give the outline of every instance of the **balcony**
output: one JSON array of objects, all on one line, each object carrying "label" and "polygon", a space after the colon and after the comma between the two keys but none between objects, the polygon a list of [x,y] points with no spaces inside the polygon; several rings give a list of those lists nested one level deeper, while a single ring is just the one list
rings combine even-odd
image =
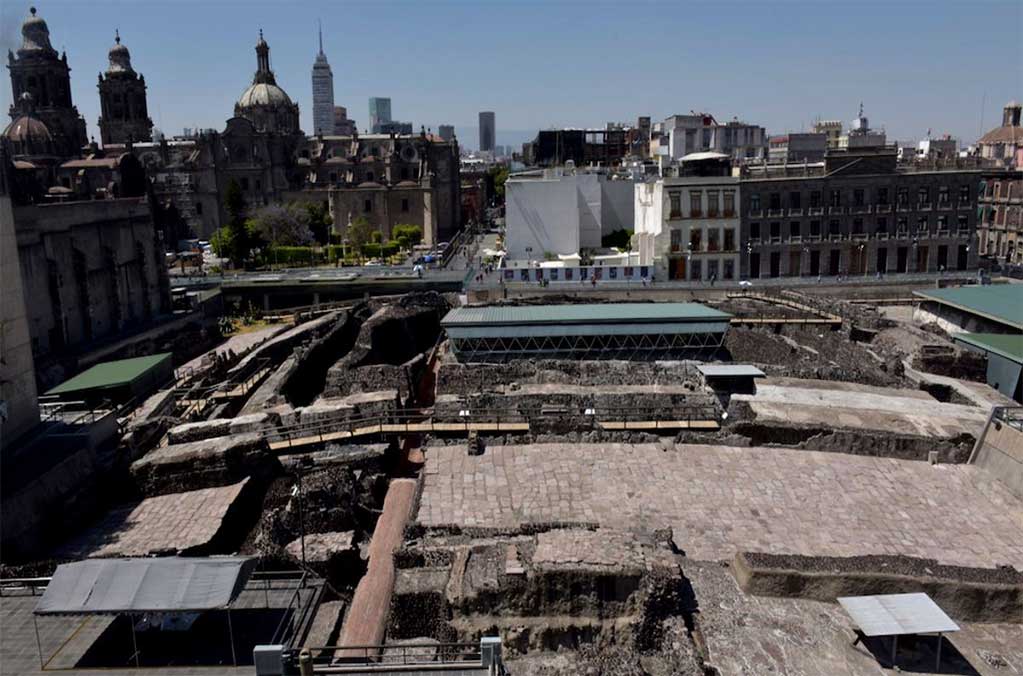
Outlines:
[{"label": "balcony", "polygon": [[802,236],[800,235],[791,235],[789,239],[789,241],[794,243],[798,243],[802,242]]},{"label": "balcony", "polygon": [[[972,203],[968,201],[962,202],[957,203],[957,210],[968,210],[972,208]],[[1018,198],[1012,201],[1019,202],[1022,200]]]},{"label": "balcony", "polygon": [[838,206],[830,206],[828,209],[828,214],[833,215],[840,215],[845,213],[844,207]]},{"label": "balcony", "polygon": [[760,209],[751,209],[749,213],[749,217],[754,218],[758,218],[763,217],[763,211]]},{"label": "balcony", "polygon": [[909,234],[908,230],[899,230],[895,236],[899,239],[909,239]]},{"label": "balcony", "polygon": [[701,209],[691,209],[689,214],[689,218],[696,219],[701,218],[703,214]]},{"label": "balcony", "polygon": [[682,215],[680,211],[671,211],[668,216],[669,220],[677,220],[682,218]]},{"label": "balcony", "polygon": [[938,210],[949,211],[947,210],[952,210],[953,206],[950,201],[939,201],[937,206]]},{"label": "balcony", "polygon": [[917,211],[932,211],[933,207],[932,203],[928,202],[921,202],[917,204]]},{"label": "balcony", "polygon": [[788,216],[803,216],[803,208],[788,208]]},{"label": "balcony", "polygon": [[890,213],[892,210],[892,205],[888,204],[877,204],[876,207],[876,213]]},{"label": "balcony", "polygon": [[851,239],[857,241],[865,241],[869,239],[869,234],[862,232],[858,232],[853,234],[852,232]]},{"label": "balcony", "polygon": [[949,237],[950,233],[949,229],[945,228],[938,229],[937,236],[938,237]]},{"label": "balcony", "polygon": [[867,214],[871,213],[871,205],[857,205],[850,208],[850,213],[855,214]]},{"label": "balcony", "polygon": [[715,211],[708,210],[705,218],[712,219],[720,218],[720,215],[718,211],[714,210]]},{"label": "balcony", "polygon": [[824,211],[823,207],[814,207],[812,206],[808,208],[808,215],[812,216],[817,215],[823,215]]},{"label": "balcony", "polygon": [[837,242],[842,240],[843,238],[841,234],[842,233],[830,233],[828,237],[828,240],[833,242]]},{"label": "balcony", "polygon": [[878,240],[889,240],[889,233],[886,231],[879,231],[875,233],[875,238]]},{"label": "balcony", "polygon": [[770,239],[770,243],[775,244],[780,244],[782,240],[782,239],[780,235],[775,235],[777,236],[772,236]]},{"label": "balcony", "polygon": [[959,238],[970,238],[970,231],[967,227],[966,229],[958,229],[955,235]]},{"label": "balcony", "polygon": [[902,212],[906,212],[911,211],[911,207],[908,202],[904,202],[897,205],[897,211]]},{"label": "balcony", "polygon": [[722,218],[735,218],[736,216],[734,209],[725,209],[722,213]]},{"label": "balcony", "polygon": [[768,210],[768,217],[779,217],[784,216],[784,210],[780,208],[773,208]]}]

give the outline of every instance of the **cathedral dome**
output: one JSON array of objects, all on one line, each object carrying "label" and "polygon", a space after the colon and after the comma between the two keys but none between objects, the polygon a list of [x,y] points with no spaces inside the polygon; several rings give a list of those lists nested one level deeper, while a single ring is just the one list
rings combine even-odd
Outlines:
[{"label": "cathedral dome", "polygon": [[16,144],[29,145],[47,144],[52,141],[52,137],[45,123],[34,115],[32,96],[26,92],[19,99],[19,116],[8,125],[3,132],[2,137]]},{"label": "cathedral dome", "polygon": [[30,17],[25,20],[21,28],[23,40],[19,53],[35,51],[53,51],[52,47],[50,43],[48,26],[45,21],[41,17],[37,16],[35,7],[30,7]]},{"label": "cathedral dome", "polygon": [[285,91],[275,84],[262,82],[256,82],[248,87],[238,100],[237,105],[243,109],[258,106],[273,106],[292,105],[292,101]]},{"label": "cathedral dome", "polygon": [[132,73],[133,71],[130,60],[130,54],[128,48],[122,44],[119,35],[119,30],[115,34],[115,44],[108,52],[109,65],[107,73],[116,73],[120,72],[127,73]]}]

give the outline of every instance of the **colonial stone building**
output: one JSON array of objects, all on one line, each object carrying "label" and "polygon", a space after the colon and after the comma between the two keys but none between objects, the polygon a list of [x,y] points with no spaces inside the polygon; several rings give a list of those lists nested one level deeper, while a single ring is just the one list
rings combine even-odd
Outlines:
[{"label": "colonial stone building", "polygon": [[1004,264],[1023,265],[1023,170],[997,170],[983,173],[978,197],[980,218],[978,229],[981,255],[991,261]]},{"label": "colonial stone building", "polygon": [[360,216],[366,218],[385,240],[390,238],[393,227],[399,224],[420,225],[423,230],[425,243],[431,244],[451,237],[460,226],[460,204],[459,155],[457,141],[447,142],[424,131],[417,135],[380,134],[345,137],[316,136],[308,140],[308,157],[301,160],[307,168],[307,191],[327,190],[335,230],[343,237],[349,223]]},{"label": "colonial stone building", "polygon": [[740,256],[742,274],[750,278],[799,276],[874,275],[971,269],[977,265],[976,211],[980,169],[922,170],[916,166],[898,167],[894,147],[829,150],[824,162],[817,165],[747,167],[741,185],[741,241],[745,249]]},{"label": "colonial stone building", "polygon": [[132,69],[129,50],[121,43],[119,32],[115,32],[115,45],[108,51],[109,65],[107,71],[99,76],[98,86],[101,106],[101,116],[98,121],[102,143],[105,145],[132,142],[146,142],[151,140],[153,123],[148,115],[145,78]]},{"label": "colonial stone building", "polygon": [[70,82],[70,70],[66,53],[59,55],[51,46],[48,26],[32,7],[30,16],[22,25],[22,44],[15,54],[8,52],[8,68],[10,72],[14,102],[10,111],[12,120],[23,114],[17,103],[23,100],[23,94],[28,93],[35,107],[34,115],[44,126],[57,156],[66,157],[76,155],[87,142],[85,122],[72,102]]}]

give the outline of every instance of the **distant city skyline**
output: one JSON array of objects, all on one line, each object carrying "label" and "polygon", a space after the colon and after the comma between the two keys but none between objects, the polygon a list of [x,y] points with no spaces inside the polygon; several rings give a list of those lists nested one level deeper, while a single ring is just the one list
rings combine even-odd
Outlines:
[{"label": "distant city skyline", "polygon": [[[890,140],[907,141],[949,133],[968,145],[1000,122],[1000,110],[1008,100],[1022,98],[1021,3],[1001,1],[927,3],[925,13],[918,2],[866,3],[865,11],[852,13],[841,3],[729,3],[726,14],[698,12],[687,18],[681,42],[672,21],[649,24],[638,34],[631,13],[609,3],[594,3],[581,12],[578,3],[475,5],[459,3],[310,3],[297,12],[290,3],[255,2],[239,15],[237,2],[72,2],[58,0],[34,3],[49,26],[55,49],[68,51],[74,103],[85,118],[89,136],[99,139],[96,73],[104,71],[117,28],[136,69],[146,77],[150,113],[156,127],[171,137],[186,127],[222,129],[255,70],[254,46],[262,27],[269,43],[278,82],[300,106],[302,129],[314,133],[310,71],[318,51],[317,22],[324,22],[323,49],[334,68],[334,100],[354,112],[361,131],[370,125],[365,112],[369,97],[383,93],[391,98],[399,118],[436,131],[440,124],[453,124],[463,148],[478,146],[477,112],[485,106],[501,117],[498,145],[518,145],[542,128],[602,126],[608,121],[634,122],[642,114],[661,121],[670,114],[704,110],[724,122],[734,117],[766,127],[770,135],[809,129],[816,117],[851,122],[862,99],[873,126],[886,128]],[[0,5],[0,48],[18,50],[21,26],[31,3],[16,1]],[[662,48],[616,50],[614,59],[592,59],[583,44],[617,43],[632,34]],[[404,49],[380,59],[377,43],[381,24]],[[782,21],[794,39],[780,40],[764,26],[778,26]],[[0,92],[4,115],[12,102],[7,78]],[[396,4],[401,4],[403,22],[391,21]],[[503,27],[496,37],[488,32],[495,23]]]}]

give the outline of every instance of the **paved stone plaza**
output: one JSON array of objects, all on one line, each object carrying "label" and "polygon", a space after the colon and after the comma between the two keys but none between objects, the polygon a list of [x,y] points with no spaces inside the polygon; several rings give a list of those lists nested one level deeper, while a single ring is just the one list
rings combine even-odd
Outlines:
[{"label": "paved stone plaza", "polygon": [[882,554],[932,558],[949,565],[988,567],[1001,564],[1023,567],[1023,504],[998,483],[983,482],[976,467],[784,449],[688,445],[665,448],[658,444],[541,444],[525,446],[489,446],[482,456],[468,456],[464,445],[429,448],[418,522],[427,527],[448,526],[509,529],[532,523],[588,523],[623,529],[673,528],[675,542],[692,559],[725,560],[742,550],[784,554],[843,556]]},{"label": "paved stone plaza", "polygon": [[148,498],[136,504],[112,510],[95,526],[59,549],[60,557],[76,559],[90,557],[121,556],[145,556],[155,552],[180,551],[208,544],[217,533],[227,512],[247,483],[248,479],[233,485],[171,494]]}]

